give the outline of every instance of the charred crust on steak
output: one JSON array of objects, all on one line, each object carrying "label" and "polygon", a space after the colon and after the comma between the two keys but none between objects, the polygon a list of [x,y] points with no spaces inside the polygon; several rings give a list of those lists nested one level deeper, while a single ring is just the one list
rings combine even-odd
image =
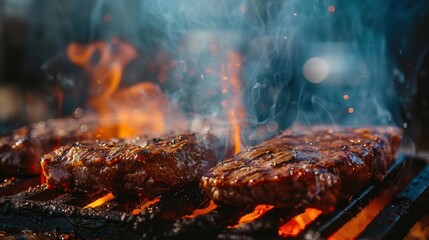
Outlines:
[{"label": "charred crust on steak", "polygon": [[204,173],[217,164],[219,157],[216,151],[219,143],[217,138],[209,134],[184,133],[179,135],[168,135],[157,138],[122,139],[109,141],[84,141],[76,144],[64,146],[42,157],[41,165],[49,187],[61,187],[67,190],[95,191],[99,189],[104,189],[117,195],[130,196],[137,196],[143,198],[155,197],[162,193],[172,190],[176,190],[190,183],[198,181]]},{"label": "charred crust on steak", "polygon": [[[90,117],[86,117],[79,119],[70,118],[58,119],[53,119],[33,124],[29,126],[14,130],[10,136],[0,137],[0,174],[12,175],[16,176],[34,174],[40,174],[41,170],[40,163],[40,157],[45,154],[65,144],[69,144],[81,140],[94,138],[90,130],[97,125],[96,120]],[[83,125],[87,126],[85,131],[81,130]]]},{"label": "charred crust on steak", "polygon": [[381,179],[393,162],[400,142],[400,130],[392,127],[345,128],[319,125],[310,127],[295,126],[279,135],[259,145],[248,148],[220,163],[209,171],[200,181],[200,186],[215,202],[233,205],[260,204],[268,204],[283,208],[312,207],[320,209],[327,212],[332,210],[334,205],[343,200],[348,200],[371,180],[377,180]]}]

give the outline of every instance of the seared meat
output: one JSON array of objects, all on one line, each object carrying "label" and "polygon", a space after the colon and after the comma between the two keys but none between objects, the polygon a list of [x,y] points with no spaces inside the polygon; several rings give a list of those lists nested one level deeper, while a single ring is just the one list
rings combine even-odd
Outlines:
[{"label": "seared meat", "polygon": [[347,128],[342,128],[330,126],[318,126],[310,127],[296,126],[257,146],[251,147],[227,159],[212,169],[202,178],[200,185],[210,197],[217,202],[235,205],[258,204],[269,204],[284,208],[293,208],[312,207],[330,212],[339,200],[346,200],[355,194],[371,180],[382,178],[386,171],[393,162],[400,142],[399,130],[393,127]]},{"label": "seared meat", "polygon": [[24,127],[16,130],[9,136],[0,138],[0,173],[10,175],[37,174],[41,173],[40,162],[40,157],[45,154],[65,144],[70,144],[79,140],[92,138],[90,130],[96,125],[95,119],[85,117],[80,119],[54,119],[32,125],[28,127]]},{"label": "seared meat", "polygon": [[49,187],[61,187],[69,190],[73,189],[91,191],[99,189],[105,189],[117,195],[139,196],[145,198],[153,197],[170,190],[177,189],[191,182],[199,180],[203,174],[218,163],[218,158],[216,154],[216,139],[210,134],[201,135],[192,133],[177,135],[171,135],[153,139],[122,140],[106,142],[99,141],[95,142],[84,142],[62,147],[42,157],[42,169]]}]

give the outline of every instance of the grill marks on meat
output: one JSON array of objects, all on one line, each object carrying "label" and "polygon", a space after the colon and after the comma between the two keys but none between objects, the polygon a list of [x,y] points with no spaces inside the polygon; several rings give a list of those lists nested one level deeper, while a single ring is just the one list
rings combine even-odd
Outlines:
[{"label": "grill marks on meat", "polygon": [[42,159],[42,166],[48,187],[62,187],[70,190],[74,189],[92,191],[102,188],[118,195],[138,196],[146,198],[155,197],[162,193],[179,188],[189,183],[199,180],[203,174],[218,163],[218,158],[216,154],[216,138],[210,134],[200,135],[193,133],[165,136],[161,138],[149,139],[120,140],[107,142],[84,142],[62,147],[51,153],[45,155]]},{"label": "grill marks on meat", "polygon": [[88,118],[82,119],[63,119],[51,120],[34,124],[29,127],[25,127],[15,130],[12,135],[0,138],[0,172],[10,175],[37,174],[41,173],[40,162],[40,157],[45,154],[65,144],[70,144],[80,140],[92,138],[91,134],[89,130],[96,124],[94,119]]},{"label": "grill marks on meat", "polygon": [[381,179],[393,162],[400,140],[398,129],[391,127],[351,128],[342,128],[326,126],[318,126],[310,127],[296,126],[280,135],[257,146],[249,148],[227,159],[212,169],[202,178],[200,185],[210,197],[217,202],[235,205],[256,204],[270,204],[278,207],[289,208],[314,207],[326,211],[331,211],[336,203],[341,200],[348,200],[372,179]]}]

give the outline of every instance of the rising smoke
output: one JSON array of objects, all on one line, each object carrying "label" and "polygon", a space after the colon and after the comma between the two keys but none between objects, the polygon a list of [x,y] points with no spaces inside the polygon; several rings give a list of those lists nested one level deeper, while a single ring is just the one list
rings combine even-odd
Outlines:
[{"label": "rising smoke", "polygon": [[[390,4],[367,0],[355,2],[339,2],[330,0],[306,1],[298,0],[276,1],[251,0],[235,1],[222,0],[216,1],[184,0],[176,1],[130,1],[125,2],[98,0],[92,6],[89,35],[91,40],[110,41],[113,36],[130,42],[140,50],[139,59],[129,68],[137,73],[125,75],[124,80],[134,77],[138,81],[151,81],[159,84],[172,100],[173,104],[184,111],[191,120],[196,116],[224,118],[222,103],[225,95],[219,82],[219,75],[228,51],[238,52],[242,57],[241,80],[241,94],[247,113],[245,117],[237,120],[248,129],[243,134],[244,141],[250,141],[261,131],[263,136],[269,136],[287,128],[296,122],[311,124],[365,125],[370,124],[403,125],[399,110],[398,89],[405,79],[391,55],[387,35]],[[163,59],[161,69],[142,71],[158,59]]]},{"label": "rising smoke", "polygon": [[[220,53],[232,50],[240,52],[245,60],[242,74],[243,96],[248,113],[245,122],[253,129],[261,129],[273,133],[283,130],[297,121],[310,124],[322,123],[348,125],[380,124],[387,125],[402,124],[398,109],[397,84],[393,79],[401,79],[401,74],[389,52],[386,32],[388,24],[386,17],[390,5],[372,1],[347,2],[325,1],[315,1],[309,2],[293,0],[287,1],[195,1],[189,0],[172,2],[146,2],[141,5],[142,14],[141,21],[151,24],[163,34],[162,47],[169,50],[181,63],[178,77],[177,72],[172,78],[178,81],[178,88],[169,92],[179,98],[190,112],[215,115],[221,114],[219,103],[220,94],[213,94],[208,98],[203,92],[208,89],[219,91],[216,78],[205,72],[207,67],[216,67],[222,59],[213,55],[209,48],[214,41],[218,44]],[[305,74],[315,74],[317,81],[314,81]],[[196,72],[194,76],[188,74],[191,69]]]}]

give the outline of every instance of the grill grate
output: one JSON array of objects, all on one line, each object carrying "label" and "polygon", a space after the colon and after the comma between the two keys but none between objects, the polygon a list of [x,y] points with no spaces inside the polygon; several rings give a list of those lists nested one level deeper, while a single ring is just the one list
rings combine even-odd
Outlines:
[{"label": "grill grate", "polygon": [[350,220],[374,199],[382,190],[386,188],[395,180],[397,180],[398,173],[403,169],[410,159],[400,156],[395,163],[389,170],[386,175],[383,182],[379,183],[371,183],[364,189],[350,202],[342,208],[340,208],[332,214],[328,215],[323,215],[318,218],[303,231],[300,235],[300,239],[311,239],[326,238],[333,234],[347,222]]},{"label": "grill grate", "polygon": [[429,208],[429,166],[427,166],[400,194],[394,197],[394,198],[380,214],[374,219],[360,236],[361,238],[386,239],[402,238],[405,237],[408,231],[414,224]]},{"label": "grill grate", "polygon": [[[66,193],[59,189],[47,189],[45,185],[38,185],[39,178],[19,179],[0,187],[0,217],[0,229],[8,231],[16,231],[29,230],[36,232],[42,232],[66,233],[78,238],[116,238],[139,239],[144,238],[153,239],[203,237],[223,239],[274,239],[279,238],[278,231],[279,227],[301,212],[274,208],[258,219],[235,228],[227,228],[236,224],[239,218],[253,210],[255,206],[249,206],[241,208],[220,205],[214,210],[206,214],[197,216],[193,218],[183,218],[183,216],[191,214],[194,210],[208,205],[209,200],[195,184],[176,192],[163,195],[159,197],[159,201],[148,207],[135,216],[131,211],[144,204],[136,199],[126,199],[116,198],[94,209],[82,207],[107,193],[99,192],[90,194],[78,193]],[[384,238],[396,233],[397,228],[407,227],[402,235],[412,226],[427,208],[429,196],[429,167],[423,160],[400,156],[388,172],[384,181],[371,183],[358,195],[350,202],[337,208],[335,212],[329,215],[321,215],[298,236],[299,239],[309,239],[326,238],[335,232],[352,218],[384,189],[390,189],[392,184],[397,185],[400,177],[406,186],[407,180],[401,177],[403,172],[409,172],[409,168],[403,166],[410,166],[420,174],[400,193],[393,200],[360,236],[370,239]],[[35,186],[28,190],[20,192],[29,186]]]}]

